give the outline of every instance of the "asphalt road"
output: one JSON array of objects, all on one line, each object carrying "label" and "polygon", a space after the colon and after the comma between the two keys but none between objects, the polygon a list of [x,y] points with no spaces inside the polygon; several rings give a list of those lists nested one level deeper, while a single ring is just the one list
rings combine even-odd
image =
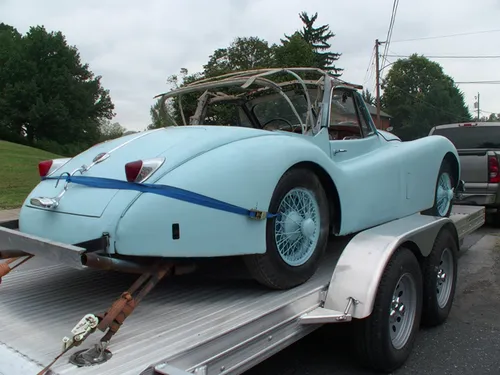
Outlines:
[{"label": "asphalt road", "polygon": [[[451,374],[463,375],[500,374],[500,230],[485,225],[473,234],[465,238],[459,263],[458,283],[453,307],[449,319],[442,326],[431,329],[421,329],[412,354],[404,367],[393,373],[397,375],[447,375]],[[331,325],[320,329],[245,373],[245,375],[325,375],[329,374],[342,375],[350,375],[373,374],[356,365],[356,361],[345,344],[338,327]]]}]

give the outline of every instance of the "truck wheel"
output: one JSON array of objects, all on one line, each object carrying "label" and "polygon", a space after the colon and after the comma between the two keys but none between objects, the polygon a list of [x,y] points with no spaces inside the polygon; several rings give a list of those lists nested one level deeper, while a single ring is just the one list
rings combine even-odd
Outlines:
[{"label": "truck wheel", "polygon": [[457,262],[458,246],[452,234],[447,229],[443,229],[436,238],[433,248],[429,256],[424,260],[423,267],[424,280],[422,324],[428,326],[436,326],[444,322],[447,318],[451,309],[455,292],[457,276]]},{"label": "truck wheel", "polygon": [[427,215],[445,217],[449,217],[453,206],[452,201],[454,197],[453,187],[457,185],[453,178],[453,173],[450,164],[447,160],[443,160],[437,177],[433,207],[421,213]]},{"label": "truck wheel", "polygon": [[317,176],[311,170],[295,168],[286,172],[279,181],[275,189],[270,203],[269,212],[281,213],[279,217],[268,219],[266,226],[266,253],[248,255],[244,257],[246,265],[253,278],[265,286],[275,289],[288,289],[306,282],[316,271],[327,244],[329,223],[329,208],[327,196]]},{"label": "truck wheel", "polygon": [[419,264],[415,256],[409,249],[401,248],[395,252],[387,265],[380,282],[377,293],[372,313],[367,319],[353,321],[357,331],[356,340],[358,351],[365,365],[377,371],[391,372],[402,366],[410,355],[419,326],[422,307],[422,276]]}]

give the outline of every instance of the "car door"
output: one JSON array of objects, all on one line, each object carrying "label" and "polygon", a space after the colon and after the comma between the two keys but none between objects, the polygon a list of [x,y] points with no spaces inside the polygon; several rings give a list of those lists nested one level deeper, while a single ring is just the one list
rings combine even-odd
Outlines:
[{"label": "car door", "polygon": [[330,100],[330,112],[328,118],[328,126],[330,138],[330,156],[332,160],[344,173],[345,182],[349,188],[346,197],[341,197],[343,207],[342,212],[344,225],[352,226],[353,230],[360,230],[400,217],[402,198],[402,170],[394,142],[388,142],[380,136],[376,129],[366,106],[360,94],[353,89],[341,87],[334,87],[331,93]]}]

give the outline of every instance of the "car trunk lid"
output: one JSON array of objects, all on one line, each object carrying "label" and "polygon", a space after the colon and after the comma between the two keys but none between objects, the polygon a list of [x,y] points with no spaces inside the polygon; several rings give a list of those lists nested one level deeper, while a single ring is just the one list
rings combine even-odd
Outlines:
[{"label": "car trunk lid", "polygon": [[[270,132],[247,128],[243,128],[211,126],[186,126],[180,127],[163,128],[138,134],[134,134],[99,144],[76,156],[62,167],[54,172],[50,177],[57,177],[64,173],[71,173],[84,165],[93,167],[83,173],[83,176],[100,177],[122,180],[126,180],[124,165],[128,162],[164,156],[166,160],[162,166],[148,182],[153,182],[160,176],[180,165],[185,161],[219,146],[242,139],[271,134]],[[100,217],[118,191],[114,189],[107,189],[93,188],[76,184],[69,184],[68,190],[60,201],[56,211],[62,213],[81,215],[95,217]],[[33,207],[30,203],[30,199],[36,197],[56,197],[63,189],[64,181],[59,182],[56,187],[56,180],[45,180],[40,183],[27,198],[26,204]],[[100,153],[109,155],[100,162],[92,165],[93,161]],[[76,172],[76,176],[82,175]]]}]

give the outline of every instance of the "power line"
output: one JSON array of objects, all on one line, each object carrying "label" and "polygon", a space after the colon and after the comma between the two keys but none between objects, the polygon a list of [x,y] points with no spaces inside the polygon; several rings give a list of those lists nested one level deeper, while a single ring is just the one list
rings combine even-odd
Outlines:
[{"label": "power line", "polygon": [[399,43],[412,41],[425,40],[432,39],[447,38],[459,36],[473,35],[489,33],[500,32],[500,29],[494,29],[492,30],[488,30],[473,32],[462,33],[445,35],[436,36],[424,37],[415,38],[411,39],[401,40],[392,41],[392,43]]},{"label": "power line", "polygon": [[[500,58],[500,55],[429,55],[421,54],[424,56],[428,58],[432,58],[455,59],[496,59]],[[399,57],[401,58],[410,57],[410,55],[404,55],[392,54],[386,56],[391,57]]]},{"label": "power line", "polygon": [[456,84],[494,84],[492,85],[500,84],[500,80],[485,80],[483,81],[455,81]]},{"label": "power line", "polygon": [[388,52],[388,49],[391,42],[394,25],[398,6],[399,4],[399,0],[394,0],[393,5],[389,26],[385,43],[385,46],[384,51],[382,55],[382,60],[384,60],[385,59]]}]

